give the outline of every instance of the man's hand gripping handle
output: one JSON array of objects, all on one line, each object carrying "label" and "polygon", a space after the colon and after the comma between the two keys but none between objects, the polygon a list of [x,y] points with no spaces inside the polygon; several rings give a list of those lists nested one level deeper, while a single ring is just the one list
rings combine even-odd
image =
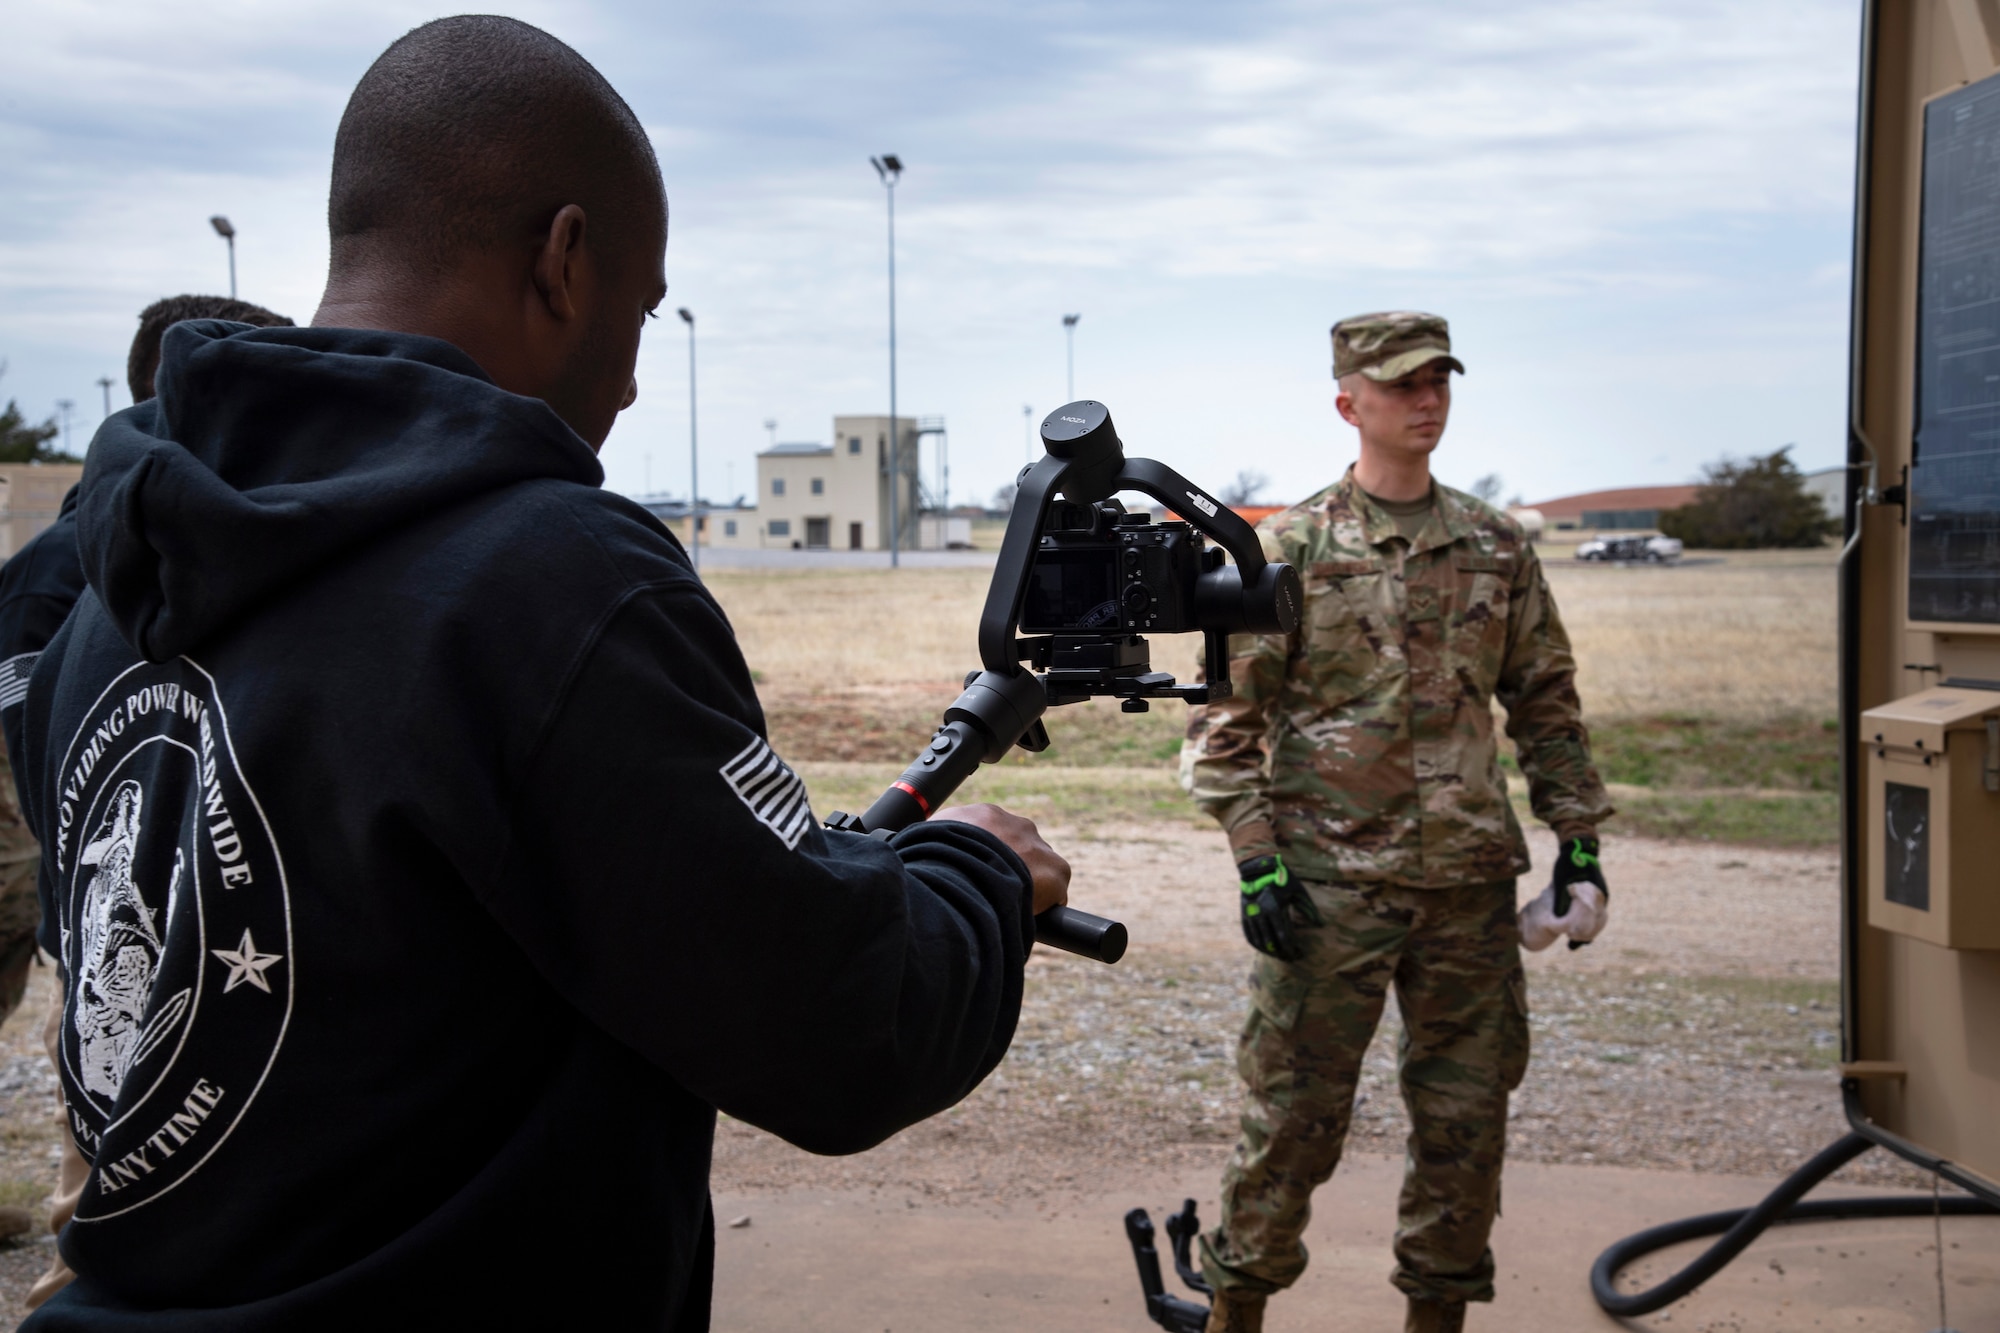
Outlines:
[{"label": "man's hand gripping handle", "polygon": [[[836,812],[827,821],[828,826],[869,833],[892,833],[932,817],[983,760],[998,760],[1023,736],[1038,732],[1047,701],[1040,680],[1026,672],[1010,677],[991,672],[975,673],[926,748],[860,817]],[[1034,917],[1037,942],[1106,963],[1116,963],[1126,950],[1128,937],[1124,924],[1065,906],[1068,866],[1062,862],[1060,895]],[[1035,845],[1046,849],[1028,821],[1018,820],[1033,841],[1020,846],[1011,835],[970,812],[992,807],[973,807],[952,812],[952,816],[986,828],[1013,846],[1036,876],[1038,907],[1051,888]]]}]

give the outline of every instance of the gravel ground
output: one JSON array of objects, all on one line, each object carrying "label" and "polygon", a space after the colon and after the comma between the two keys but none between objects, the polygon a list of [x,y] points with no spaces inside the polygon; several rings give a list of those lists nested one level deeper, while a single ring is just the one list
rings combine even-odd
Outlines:
[{"label": "gravel ground", "polygon": [[[726,1122],[717,1143],[717,1187],[742,1190],[854,1187],[907,1191],[914,1197],[1000,1203],[1114,1180],[1135,1165],[1219,1161],[1234,1138],[1238,1105],[1234,1042],[1245,1011],[1242,959],[1142,961],[1108,969],[1066,958],[1038,958],[1018,1037],[1001,1067],[962,1105],[866,1154],[838,1159],[812,1157],[744,1125]],[[1781,1175],[1844,1132],[1835,1076],[1837,987],[1831,982],[1778,979],[1688,979],[1543,969],[1532,980],[1534,1062],[1513,1107],[1509,1153],[1520,1159],[1757,1175]],[[1395,1076],[1396,1018],[1392,1007],[1365,1060],[1350,1143],[1356,1151],[1399,1151],[1408,1127]],[[1882,1154],[1870,1154],[1841,1175],[1854,1182],[1920,1185],[1923,1179]]]},{"label": "gravel ground", "polygon": [[[1619,839],[1606,852],[1616,903],[1611,931],[1586,951],[1555,949],[1529,958],[1534,1057],[1513,1107],[1509,1152],[1520,1159],[1768,1175],[1785,1173],[1845,1131],[1833,1067],[1838,1049],[1836,855]],[[1248,961],[1226,888],[1232,869],[1216,836],[1164,823],[1093,829],[1087,837],[1049,831],[1076,867],[1073,901],[1127,921],[1135,944],[1113,969],[1041,950],[1034,960],[1021,1027],[1007,1060],[964,1104],[868,1153],[844,1159],[813,1158],[743,1124],[725,1122],[716,1146],[717,1187],[733,1190],[863,1187],[976,1204],[1113,1181],[1137,1163],[1220,1162],[1234,1138],[1238,1103],[1234,1060]],[[1399,1151],[1408,1127],[1393,1071],[1398,1024],[1392,1007],[1367,1056],[1350,1142],[1357,1151]],[[1882,1153],[1869,1153],[1837,1177],[1858,1183],[1927,1186],[1927,1179]],[[1553,843],[1539,837],[1536,862],[1545,865]]]},{"label": "gravel ground", "polygon": [[[52,968],[39,967],[33,971],[24,1004],[0,1026],[0,1202],[40,1207],[55,1184],[60,1157],[60,1125],[55,1108],[56,1075],[42,1048],[40,1038],[52,984]],[[44,1231],[0,1246],[0,1309],[17,1319],[26,1312],[20,1303],[52,1258],[54,1237]]]}]

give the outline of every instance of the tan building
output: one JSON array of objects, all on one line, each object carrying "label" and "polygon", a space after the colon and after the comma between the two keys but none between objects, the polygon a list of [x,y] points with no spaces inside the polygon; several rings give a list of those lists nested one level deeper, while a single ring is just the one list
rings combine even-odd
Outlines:
[{"label": "tan building", "polygon": [[80,479],[83,469],[81,463],[0,464],[0,559],[10,557],[36,535],[52,524],[58,515],[63,497]]},{"label": "tan building", "polygon": [[[756,507],[747,505],[704,505],[701,516],[701,545],[705,548],[719,547],[736,548],[761,546]],[[648,510],[686,546],[688,542],[688,506],[684,500],[661,500],[639,499],[639,503]]]},{"label": "tan building", "polygon": [[[835,417],[833,444],[779,444],[757,455],[756,545],[771,548],[878,550],[889,546],[890,473],[888,416]],[[919,428],[916,418],[898,417],[898,521],[903,549],[915,549],[920,538],[918,471]]]}]

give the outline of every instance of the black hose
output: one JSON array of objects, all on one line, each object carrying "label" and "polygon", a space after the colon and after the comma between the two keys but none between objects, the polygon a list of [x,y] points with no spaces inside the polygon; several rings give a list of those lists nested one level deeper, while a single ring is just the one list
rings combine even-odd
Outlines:
[{"label": "black hose", "polygon": [[[1983,1199],[1958,1197],[1939,1199],[1926,1195],[1844,1199],[1797,1202],[1812,1187],[1875,1144],[1858,1133],[1849,1133],[1816,1155],[1754,1207],[1700,1215],[1650,1228],[1614,1243],[1598,1257],[1589,1276],[1594,1299],[1608,1314],[1625,1317],[1649,1314],[1689,1294],[1738,1255],[1767,1228],[1776,1223],[1864,1218],[1990,1215],[2000,1211]],[[1722,1238],[1686,1267],[1647,1291],[1619,1294],[1614,1285],[1617,1273],[1640,1257],[1678,1243],[1720,1233]]]}]

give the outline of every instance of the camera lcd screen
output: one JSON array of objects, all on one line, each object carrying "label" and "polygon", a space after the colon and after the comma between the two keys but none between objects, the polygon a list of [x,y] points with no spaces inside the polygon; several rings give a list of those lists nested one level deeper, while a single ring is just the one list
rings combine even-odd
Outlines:
[{"label": "camera lcd screen", "polygon": [[1121,620],[1117,599],[1115,552],[1101,548],[1084,550],[1041,550],[1036,555],[1023,610],[1021,629],[1031,631],[1116,629]]}]

